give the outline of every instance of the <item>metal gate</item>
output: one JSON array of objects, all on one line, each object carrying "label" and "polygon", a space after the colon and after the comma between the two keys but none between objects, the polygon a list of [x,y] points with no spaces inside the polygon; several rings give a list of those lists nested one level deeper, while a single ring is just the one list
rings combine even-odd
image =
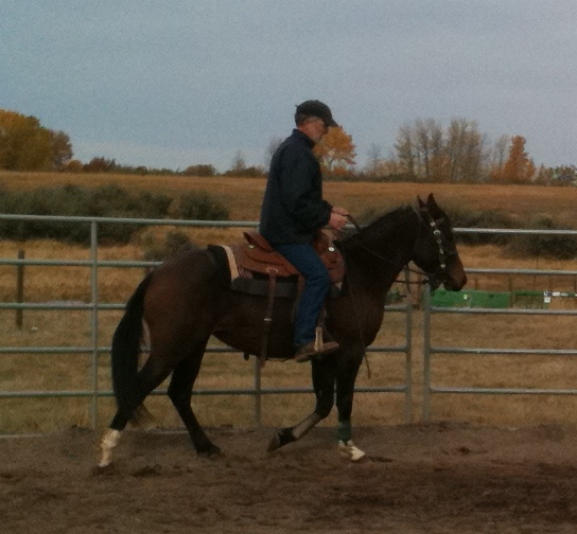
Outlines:
[{"label": "metal gate", "polygon": [[[493,346],[494,341],[490,339],[486,346],[471,346],[447,344],[435,344],[432,320],[443,315],[455,324],[459,325],[459,320],[467,316],[484,317],[501,317],[503,322],[510,321],[514,317],[522,317],[527,320],[532,319],[577,316],[577,270],[526,269],[512,268],[506,269],[489,268],[485,269],[466,269],[469,279],[475,275],[490,276],[505,276],[512,280],[524,277],[532,277],[539,280],[540,290],[516,292],[523,298],[531,297],[533,301],[532,306],[523,306],[516,302],[511,302],[509,306],[497,305],[493,307],[487,304],[492,300],[503,300],[495,298],[483,298],[480,306],[473,305],[467,297],[466,288],[460,305],[435,305],[430,290],[426,288],[423,299],[423,384],[422,419],[427,421],[434,417],[432,406],[432,397],[440,394],[463,395],[577,395],[577,388],[529,387],[509,387],[505,385],[499,387],[451,386],[440,384],[432,371],[432,366],[436,359],[442,355],[448,355],[460,359],[482,358],[489,355],[504,358],[517,355],[524,356],[538,355],[547,356],[577,356],[577,350],[569,347],[553,348],[529,346],[525,343],[514,346],[501,347]],[[569,230],[490,230],[456,229],[456,233],[517,234],[545,235],[554,236],[577,236],[577,232]],[[545,278],[567,279],[571,290],[558,290],[554,287],[547,287]],[[570,303],[569,309],[553,309],[549,304],[556,299],[566,299]],[[492,294],[485,297],[498,297],[504,295]]]},{"label": "metal gate", "polygon": [[[5,297],[0,304],[0,314],[14,313],[16,326],[3,332],[16,331],[20,314],[40,310],[55,312],[78,310],[89,314],[89,342],[84,345],[64,346],[51,344],[31,345],[10,343],[7,339],[0,339],[0,357],[3,361],[23,355],[32,355],[45,358],[55,355],[73,358],[81,354],[88,358],[88,387],[72,390],[65,381],[56,389],[19,389],[0,386],[0,433],[7,433],[2,424],[2,403],[11,399],[84,398],[90,402],[89,425],[94,428],[99,424],[99,407],[103,400],[112,397],[111,387],[102,387],[98,375],[99,359],[110,352],[109,338],[103,339],[99,332],[100,314],[112,311],[120,314],[129,295],[120,295],[116,301],[103,299],[98,287],[104,270],[110,268],[125,270],[149,268],[159,263],[137,260],[101,259],[102,251],[98,244],[98,230],[100,225],[109,223],[148,226],[249,228],[257,226],[256,222],[237,221],[231,222],[36,216],[0,215],[0,220],[23,220],[39,222],[56,222],[73,225],[81,224],[90,226],[89,259],[77,260],[51,259],[30,259],[2,254],[0,265],[5,280],[31,267],[50,268],[78,267],[88,271],[88,298],[81,302],[27,301],[22,299],[17,288],[13,301]],[[437,306],[429,291],[425,289],[419,306],[409,300],[404,303],[387,306],[387,312],[403,314],[404,331],[403,342],[392,345],[372,346],[368,352],[382,358],[391,353],[400,354],[404,361],[404,378],[402,382],[382,387],[357,387],[358,393],[388,393],[402,396],[404,408],[404,421],[409,422],[415,417],[414,408],[417,403],[422,406],[421,419],[428,420],[434,417],[432,402],[434,395],[577,395],[577,389],[542,387],[506,387],[454,386],[440,383],[432,370],[437,358],[448,355],[457,358],[477,358],[485,356],[507,357],[513,355],[576,356],[577,350],[568,347],[542,348],[520,346],[501,348],[493,346],[467,346],[456,343],[435,343],[433,322],[439,317],[445,316],[452,320],[470,316],[498,316],[506,320],[512,316],[538,317],[577,316],[577,305],[571,309],[555,309],[545,306],[539,309],[518,307],[498,308],[465,305]],[[195,391],[193,395],[212,396],[245,395],[254,398],[253,413],[255,423],[260,424],[264,395],[312,393],[312,388],[266,388],[262,386],[260,368],[255,360],[252,386],[244,388],[207,388]],[[542,297],[574,299],[577,303],[577,270],[509,269],[466,269],[470,279],[476,275],[499,275],[514,278],[522,276],[545,277],[569,277],[575,286],[574,291],[557,291],[553,286],[541,291]],[[531,231],[455,229],[456,233],[522,233],[577,236],[577,232],[549,230]],[[422,347],[422,387],[415,388],[413,354],[415,338]],[[415,324],[419,320],[423,326],[422,336],[414,337]],[[211,347],[208,352],[232,352],[228,347]],[[35,369],[15,368],[7,372],[34,373]]]},{"label": "metal gate", "polygon": [[[72,389],[64,383],[61,388],[46,390],[22,390],[0,387],[0,434],[7,433],[2,427],[2,403],[10,399],[82,398],[90,400],[89,427],[96,428],[99,424],[99,406],[103,399],[112,397],[111,388],[102,388],[98,377],[99,359],[110,352],[108,341],[99,335],[99,319],[103,312],[122,310],[129,295],[125,295],[120,302],[104,301],[98,289],[103,270],[108,268],[135,269],[141,270],[155,266],[158,262],[144,261],[102,260],[98,240],[99,226],[109,223],[157,227],[165,226],[178,227],[231,227],[246,228],[258,226],[256,222],[236,221],[232,222],[110,218],[37,216],[29,215],[0,215],[0,220],[19,221],[33,221],[38,223],[55,222],[71,225],[90,225],[89,259],[83,260],[47,259],[28,259],[23,256],[13,257],[0,256],[0,269],[4,269],[5,278],[10,276],[6,268],[11,269],[14,277],[17,297],[12,301],[5,299],[0,304],[0,312],[12,310],[15,315],[16,328],[22,324],[22,313],[41,310],[56,312],[80,310],[89,313],[89,342],[86,346],[25,345],[14,346],[0,339],[0,357],[5,360],[23,355],[35,355],[48,358],[55,355],[68,355],[72,358],[78,355],[86,355],[89,360],[89,386],[82,389]],[[90,297],[84,302],[28,302],[22,299],[21,282],[24,270],[31,267],[54,268],[79,267],[89,271],[88,290]],[[402,395],[404,400],[404,419],[410,422],[412,410],[412,371],[411,367],[412,305],[408,303],[393,305],[387,308],[391,312],[403,314],[405,327],[404,342],[393,346],[371,346],[368,351],[381,357],[389,353],[399,353],[404,356],[404,383],[383,387],[359,387],[356,391],[360,393],[392,393]],[[313,392],[312,388],[263,388],[261,384],[261,368],[255,358],[252,388],[227,388],[194,390],[194,395],[246,395],[254,398],[254,423],[259,424],[261,420],[262,400],[265,395]],[[207,352],[232,352],[229,347],[210,347]],[[18,367],[8,372],[35,373],[35,369],[25,369]],[[154,394],[164,394],[165,390],[157,390]]]}]

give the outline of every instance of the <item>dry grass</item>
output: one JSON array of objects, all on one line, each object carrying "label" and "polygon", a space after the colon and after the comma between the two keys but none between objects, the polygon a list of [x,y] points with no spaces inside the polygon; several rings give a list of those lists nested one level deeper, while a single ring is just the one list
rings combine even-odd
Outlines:
[{"label": "dry grass", "polygon": [[[334,204],[346,206],[354,216],[368,209],[383,210],[413,201],[418,194],[424,199],[431,191],[443,206],[454,206],[476,210],[487,209],[497,209],[521,217],[544,215],[553,217],[560,222],[574,223],[574,207],[577,202],[577,188],[510,185],[439,184],[351,182],[326,182],[324,188],[326,198]],[[112,175],[106,174],[93,175],[58,173],[20,173],[0,171],[0,185],[8,189],[30,189],[71,184],[87,187],[95,187],[112,184],[134,191],[146,190],[177,196],[188,191],[205,190],[223,199],[231,211],[231,220],[258,220],[261,200],[265,185],[265,178],[157,176]]]},{"label": "dry grass", "polygon": [[[508,210],[521,216],[528,213],[554,214],[558,219],[573,217],[577,190],[565,188],[464,186],[403,184],[341,183],[326,183],[326,196],[335,203],[348,206],[355,214],[369,208],[384,209],[404,203],[433,191],[442,205],[453,204],[479,209],[494,207]],[[572,358],[552,356],[436,356],[432,368],[433,384],[449,386],[572,388],[577,378]],[[433,346],[573,348],[572,317],[456,316],[441,314],[433,318]],[[156,190],[176,194],[193,189],[205,189],[225,199],[235,220],[256,220],[265,180],[256,179],[108,176],[87,176],[0,173],[0,183],[9,188],[27,188],[68,183],[98,185],[113,182],[127,188]],[[573,397],[535,396],[434,395],[432,407],[434,419],[460,419],[480,423],[513,425],[544,422],[572,422],[576,401]],[[7,354],[0,357],[0,391],[90,390],[92,362],[87,354]],[[0,315],[0,342],[3,347],[65,346],[86,348],[91,342],[91,316],[89,311],[65,310],[57,312],[25,311],[23,330],[15,328],[13,310],[1,310]],[[15,399],[0,399],[0,433],[47,431],[64,426],[89,424],[89,398]],[[25,301],[34,302],[69,300],[90,303],[89,269],[82,267],[30,267],[26,267]],[[240,355],[208,354],[197,384],[199,390],[211,388],[251,388],[253,381],[253,361],[245,362]],[[244,426],[253,424],[253,400],[250,396],[220,397],[200,396],[192,399],[203,424]],[[504,257],[497,246],[462,247],[461,256],[467,268],[525,268],[574,270],[572,261],[521,260]],[[392,424],[403,422],[403,395],[389,394],[358,394],[354,417],[356,425]],[[569,277],[514,277],[474,275],[468,286],[486,290],[550,289],[575,291],[575,280]],[[266,425],[290,425],[312,408],[312,396],[307,393],[264,397],[261,422]],[[27,258],[89,260],[88,249],[42,240],[24,243],[2,242],[2,258],[15,258],[19,249],[25,248]],[[141,269],[108,269],[99,271],[99,292],[102,302],[125,303],[143,274]],[[400,354],[370,354],[371,379],[362,367],[358,386],[397,385],[404,383],[404,356]],[[263,372],[262,387],[308,388],[310,368],[289,363],[268,363]],[[420,311],[415,311],[413,349],[414,419],[420,418],[423,376]],[[146,230],[131,245],[99,248],[100,260],[142,260],[142,241],[147,233],[163,234],[168,228]],[[386,317],[377,345],[401,345],[404,337],[404,316],[390,312]],[[200,245],[231,242],[241,234],[239,229],[190,229],[191,239]],[[181,426],[166,397],[153,397],[147,404],[160,426]],[[99,311],[98,338],[100,347],[107,346],[121,313],[117,311]],[[15,301],[15,267],[0,266],[0,301]],[[101,355],[98,362],[98,384],[101,389],[109,389],[108,355]],[[100,399],[98,425],[106,424],[114,408],[112,399]],[[335,423],[334,414],[325,424]]]}]

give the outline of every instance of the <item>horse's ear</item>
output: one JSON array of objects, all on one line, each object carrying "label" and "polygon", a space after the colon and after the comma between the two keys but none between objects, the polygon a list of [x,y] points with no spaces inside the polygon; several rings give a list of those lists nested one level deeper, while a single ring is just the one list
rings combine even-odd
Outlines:
[{"label": "horse's ear", "polygon": [[437,205],[432,192],[428,196],[427,200],[427,204],[428,208],[436,207]]},{"label": "horse's ear", "polygon": [[421,200],[420,196],[417,196],[417,199],[419,207],[421,210],[426,208],[426,204]]}]

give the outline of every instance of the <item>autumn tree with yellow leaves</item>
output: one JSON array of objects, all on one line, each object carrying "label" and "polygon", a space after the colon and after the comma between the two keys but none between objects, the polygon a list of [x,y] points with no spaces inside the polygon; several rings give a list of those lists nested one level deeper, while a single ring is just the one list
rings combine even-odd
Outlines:
[{"label": "autumn tree with yellow leaves", "polygon": [[492,180],[507,183],[525,183],[530,182],[535,175],[536,169],[534,162],[529,157],[525,149],[526,138],[518,135],[512,137],[509,149],[508,158],[502,166],[494,169],[491,173]]},{"label": "autumn tree with yellow leaves", "polygon": [[352,137],[345,132],[342,127],[332,127],[319,143],[315,144],[314,151],[315,155],[319,158],[323,174],[327,176],[343,176],[349,173],[351,168],[355,163],[356,151],[356,147],[352,140]]},{"label": "autumn tree with yellow leaves", "polygon": [[72,148],[68,135],[63,132],[50,130],[42,126],[36,117],[23,115],[13,111],[0,109],[0,169],[20,171],[41,170],[58,170],[72,158]]}]

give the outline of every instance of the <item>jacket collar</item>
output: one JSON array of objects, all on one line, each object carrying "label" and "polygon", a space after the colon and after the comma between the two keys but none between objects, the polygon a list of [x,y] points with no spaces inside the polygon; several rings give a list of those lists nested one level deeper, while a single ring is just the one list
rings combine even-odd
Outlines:
[{"label": "jacket collar", "polygon": [[293,136],[294,136],[305,141],[310,148],[314,147],[315,143],[312,139],[305,134],[299,130],[295,128],[293,131]]}]

